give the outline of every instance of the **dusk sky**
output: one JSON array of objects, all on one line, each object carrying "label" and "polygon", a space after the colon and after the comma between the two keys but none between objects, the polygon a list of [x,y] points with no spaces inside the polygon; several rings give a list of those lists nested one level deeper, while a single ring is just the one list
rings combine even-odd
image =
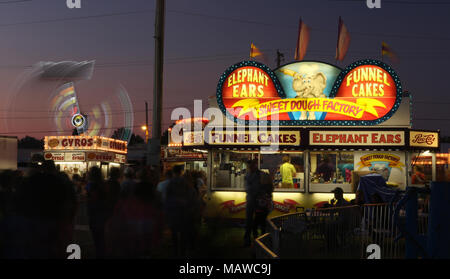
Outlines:
[{"label": "dusk sky", "polygon": [[[411,91],[413,98],[414,128],[440,129],[443,136],[450,136],[450,96],[448,92],[450,53],[450,1],[427,1],[423,0],[397,1],[381,0],[382,9],[368,9],[364,1],[314,0],[303,1],[285,0],[270,1],[238,0],[217,1],[211,0],[166,0],[164,87],[164,128],[170,123],[170,111],[177,106],[193,107],[193,99],[202,99],[206,107],[208,96],[214,95],[219,77],[230,65],[248,59],[250,43],[254,43],[268,58],[268,66],[275,68],[275,54],[278,48],[285,56],[285,63],[293,61],[299,17],[310,27],[311,39],[305,59],[323,61],[334,65],[338,19],[341,15],[350,33],[351,43],[344,62],[336,63],[341,68],[357,60],[369,58],[381,59],[381,41],[386,42],[398,55],[399,63],[392,63],[386,57],[384,61],[392,66],[400,77],[404,90]],[[123,125],[122,108],[113,93],[121,85],[126,89],[133,104],[135,132],[142,134],[139,126],[145,123],[145,100],[152,109],[153,80],[155,0],[82,0],[82,9],[68,9],[64,0],[0,0],[0,83],[1,109],[0,134],[21,136],[28,135],[40,138],[55,131],[50,106],[51,95],[56,84],[49,81],[29,81],[19,91],[13,87],[30,66],[42,61],[74,61],[97,60],[92,80],[77,82],[76,87],[81,108],[86,111],[106,100],[111,104],[112,129]]]}]

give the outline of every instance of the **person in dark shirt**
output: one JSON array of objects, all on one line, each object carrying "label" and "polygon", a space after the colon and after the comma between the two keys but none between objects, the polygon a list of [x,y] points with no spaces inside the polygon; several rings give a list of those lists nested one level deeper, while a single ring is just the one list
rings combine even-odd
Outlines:
[{"label": "person in dark shirt", "polygon": [[108,213],[108,217],[112,216],[115,208],[120,198],[121,187],[119,182],[120,176],[120,169],[118,168],[111,168],[110,171],[109,178],[106,182],[107,190],[107,201]]},{"label": "person in dark shirt", "polygon": [[258,235],[258,229],[261,229],[261,234],[265,234],[266,230],[266,220],[273,208],[272,194],[273,190],[273,179],[269,174],[262,172],[260,180],[260,188],[257,195],[257,200],[255,208],[255,218],[253,228],[253,232],[255,237],[259,236]]},{"label": "person in dark shirt", "polygon": [[100,168],[96,167],[92,167],[89,171],[88,175],[87,194],[88,208],[89,224],[94,242],[97,258],[105,258],[105,226],[110,213],[109,214],[108,198],[107,194],[106,183],[104,182]]},{"label": "person in dark shirt", "polygon": [[329,158],[328,157],[324,157],[321,162],[318,166],[316,172],[317,173],[323,178],[324,182],[327,182],[331,180],[335,171],[334,167],[330,162]]},{"label": "person in dark shirt", "polygon": [[351,203],[344,199],[343,194],[344,193],[342,188],[338,187],[337,187],[332,191],[334,194],[334,200],[333,198],[331,202],[333,207],[340,207],[347,206],[351,205]]},{"label": "person in dark shirt", "polygon": [[254,226],[254,218],[256,206],[257,202],[258,194],[261,188],[261,172],[258,168],[258,161],[256,159],[248,161],[248,172],[245,178],[246,203],[246,228],[244,236],[244,246],[249,246],[251,243],[251,232]]},{"label": "person in dark shirt", "polygon": [[183,175],[183,166],[174,166],[173,171],[174,176],[170,181],[167,187],[167,193],[166,200],[164,204],[164,210],[167,223],[171,231],[174,256],[184,258],[192,249],[191,242],[193,235],[195,232],[195,222],[198,210],[198,196],[195,190],[190,174]]}]

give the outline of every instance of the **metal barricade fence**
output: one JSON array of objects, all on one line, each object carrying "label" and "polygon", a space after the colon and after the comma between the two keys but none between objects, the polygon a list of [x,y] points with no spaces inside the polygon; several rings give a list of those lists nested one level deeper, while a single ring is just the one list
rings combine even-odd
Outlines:
[{"label": "metal barricade fence", "polygon": [[[368,204],[360,206],[351,206],[311,210],[304,213],[292,213],[275,217],[268,219],[267,226],[271,241],[270,249],[281,258],[367,258],[367,245],[376,244],[380,246],[382,259],[390,259],[405,258],[405,243],[403,238],[397,239],[399,232],[394,222],[393,214],[395,205],[383,204]],[[418,221],[419,227],[419,233],[426,233],[428,218],[427,210],[419,213]],[[399,215],[404,217],[403,210]]]},{"label": "metal barricade fence", "polygon": [[267,229],[269,236],[270,234],[271,242],[271,250],[275,252],[273,253],[279,254],[280,252],[280,231],[281,227],[278,221],[277,217],[266,220],[268,221],[267,222]]},{"label": "metal barricade fence", "polygon": [[360,210],[359,206],[348,206],[346,207],[339,207],[313,210],[306,214],[307,218],[307,229],[302,236],[302,249],[308,254],[301,256],[307,258],[359,258],[360,244],[358,232],[360,221]]},{"label": "metal barricade fence", "polygon": [[[362,206],[362,216],[360,232],[362,243],[361,258],[367,258],[367,254],[366,247],[371,244],[376,244],[380,247],[381,257],[383,259],[395,259],[404,258],[405,243],[403,239],[396,239],[399,235],[399,231],[394,221],[394,216],[393,216],[395,205],[383,204],[367,204]],[[401,216],[404,216],[404,212],[401,212]]]},{"label": "metal barricade fence", "polygon": [[279,259],[278,255],[274,253],[275,252],[271,250],[271,247],[273,247],[272,242],[272,238],[269,232],[255,239],[255,254],[257,259]]}]

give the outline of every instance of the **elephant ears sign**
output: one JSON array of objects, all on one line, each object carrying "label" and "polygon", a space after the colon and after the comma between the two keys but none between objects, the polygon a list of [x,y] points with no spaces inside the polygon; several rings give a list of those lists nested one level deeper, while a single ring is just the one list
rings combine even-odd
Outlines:
[{"label": "elephant ears sign", "polygon": [[322,62],[308,61],[296,62],[285,65],[273,71],[263,64],[253,61],[244,61],[232,66],[221,76],[217,89],[217,100],[222,112],[239,124],[250,125],[258,123],[275,123],[284,126],[306,126],[310,125],[357,126],[376,125],[388,119],[393,115],[400,105],[402,93],[401,85],[398,77],[392,68],[382,62],[374,60],[361,60],[350,65],[343,70],[335,66]]}]

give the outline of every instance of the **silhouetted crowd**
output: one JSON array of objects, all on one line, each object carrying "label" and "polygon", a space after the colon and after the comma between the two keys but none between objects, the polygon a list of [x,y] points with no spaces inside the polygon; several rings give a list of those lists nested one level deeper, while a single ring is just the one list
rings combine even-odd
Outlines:
[{"label": "silhouetted crowd", "polygon": [[134,169],[129,166],[122,171],[117,168],[110,168],[108,178],[104,179],[100,168],[92,167],[85,178],[74,174],[71,179],[63,172],[59,172],[52,161],[46,161],[24,174],[19,171],[3,171],[0,175],[0,258],[67,258],[66,247],[74,242],[75,220],[82,205],[86,206],[90,230],[94,244],[97,258],[148,258],[157,257],[161,250],[164,236],[170,233],[172,242],[172,257],[189,257],[194,251],[205,205],[203,200],[206,192],[206,175],[200,171],[184,171],[182,166],[176,166],[160,179],[159,171],[149,168]]}]

